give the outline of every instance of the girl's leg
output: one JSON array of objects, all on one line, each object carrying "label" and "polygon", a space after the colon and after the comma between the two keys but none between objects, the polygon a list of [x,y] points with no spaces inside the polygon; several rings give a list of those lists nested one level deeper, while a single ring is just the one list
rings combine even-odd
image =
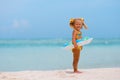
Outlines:
[{"label": "girl's leg", "polygon": [[75,49],[75,48],[72,50],[73,54],[73,64],[74,72],[78,72],[78,65],[80,54],[80,49]]}]

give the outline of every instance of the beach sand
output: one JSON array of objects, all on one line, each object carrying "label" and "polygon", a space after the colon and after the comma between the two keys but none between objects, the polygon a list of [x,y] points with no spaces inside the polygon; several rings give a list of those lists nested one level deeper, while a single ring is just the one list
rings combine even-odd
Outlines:
[{"label": "beach sand", "polygon": [[120,80],[120,68],[98,68],[96,69],[81,69],[82,73],[72,73],[74,72],[70,69],[64,70],[59,70],[43,71],[25,71],[9,72],[0,72],[0,80]]}]

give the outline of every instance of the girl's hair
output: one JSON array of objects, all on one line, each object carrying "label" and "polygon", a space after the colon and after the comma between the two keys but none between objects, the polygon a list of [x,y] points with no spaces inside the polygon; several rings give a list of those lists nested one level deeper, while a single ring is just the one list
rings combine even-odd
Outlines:
[{"label": "girl's hair", "polygon": [[87,29],[87,27],[84,22],[84,19],[82,18],[71,18],[69,24],[71,28],[74,28],[74,24],[76,20],[79,20],[83,22],[84,23],[82,23],[85,29]]}]

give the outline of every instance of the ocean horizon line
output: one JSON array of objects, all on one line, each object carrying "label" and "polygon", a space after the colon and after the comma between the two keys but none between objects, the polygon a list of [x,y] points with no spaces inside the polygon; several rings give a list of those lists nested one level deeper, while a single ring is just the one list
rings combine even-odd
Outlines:
[{"label": "ocean horizon line", "polygon": [[[48,39],[71,39],[71,37],[63,38],[65,37],[55,38],[50,37],[52,38],[46,37],[42,37],[44,38],[0,38],[0,40],[35,40]],[[91,37],[94,39],[101,39],[99,40],[104,39],[120,39],[120,37],[106,37],[108,38],[102,37]]]}]

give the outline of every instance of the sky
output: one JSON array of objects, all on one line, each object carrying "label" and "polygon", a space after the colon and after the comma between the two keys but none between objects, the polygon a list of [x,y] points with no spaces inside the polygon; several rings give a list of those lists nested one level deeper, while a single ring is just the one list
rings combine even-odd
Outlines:
[{"label": "sky", "polygon": [[69,26],[69,19],[72,18],[80,18],[80,17],[84,18],[85,22],[87,25],[89,29],[88,30],[82,29],[83,36],[89,36],[95,38],[120,38],[120,0],[0,0],[0,39],[32,39],[51,38],[55,38],[59,39],[64,38],[71,38],[72,30]]}]

